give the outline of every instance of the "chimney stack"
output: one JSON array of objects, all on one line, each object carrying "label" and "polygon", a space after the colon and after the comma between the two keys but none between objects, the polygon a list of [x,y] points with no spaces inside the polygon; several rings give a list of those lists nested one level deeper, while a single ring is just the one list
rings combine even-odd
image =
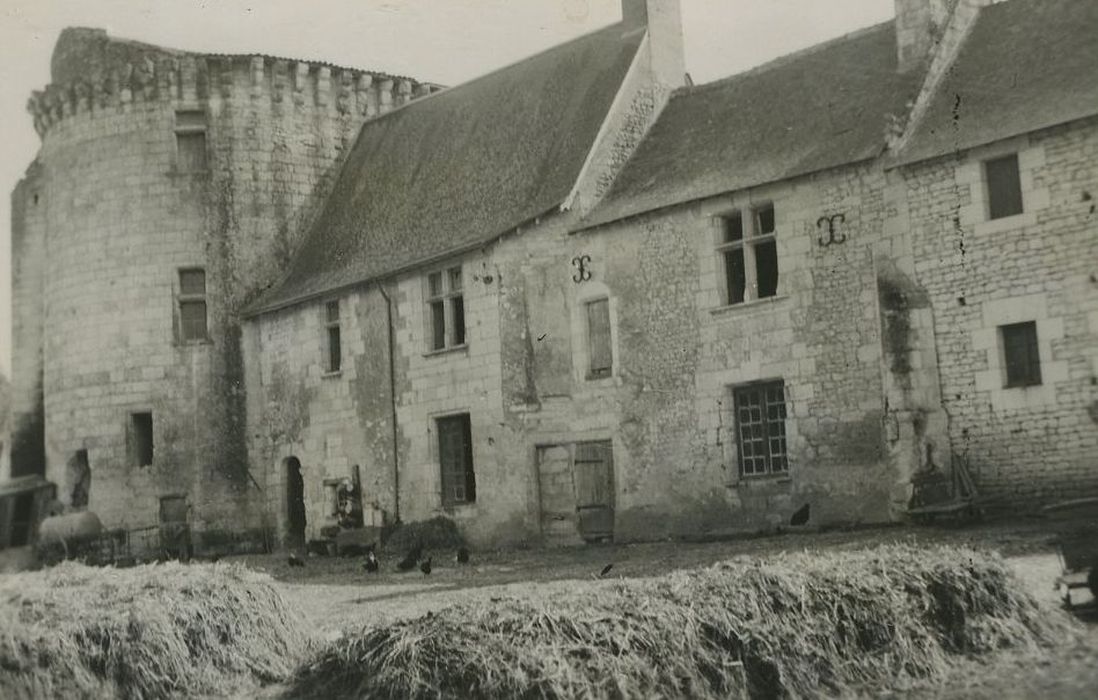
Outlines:
[{"label": "chimney stack", "polygon": [[956,0],[894,0],[898,66],[900,73],[924,66],[948,19]]},{"label": "chimney stack", "polygon": [[674,89],[685,85],[685,70],[684,47],[680,6],[679,0],[622,0],[622,22],[628,28],[647,27],[650,50],[650,65],[654,81],[664,87]]}]

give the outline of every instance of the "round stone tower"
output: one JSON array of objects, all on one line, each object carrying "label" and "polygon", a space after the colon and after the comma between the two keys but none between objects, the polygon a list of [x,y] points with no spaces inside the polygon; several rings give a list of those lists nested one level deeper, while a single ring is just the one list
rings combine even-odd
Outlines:
[{"label": "round stone tower", "polygon": [[170,50],[109,37],[100,29],[66,29],[53,54],[51,85],[31,97],[28,107],[42,142],[37,158],[13,195],[16,432],[23,472],[38,455],[64,503],[96,511],[106,527],[138,528],[185,515],[197,530],[234,536],[264,526],[264,485],[247,470],[245,404],[239,311],[281,275],[312,205],[323,196],[343,153],[363,121],[434,88],[414,81],[323,64],[252,55],[207,55]]}]

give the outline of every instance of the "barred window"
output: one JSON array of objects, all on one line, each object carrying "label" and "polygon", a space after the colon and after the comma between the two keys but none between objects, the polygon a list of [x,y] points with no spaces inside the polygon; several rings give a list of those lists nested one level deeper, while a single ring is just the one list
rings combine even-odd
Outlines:
[{"label": "barred window", "polygon": [[438,441],[443,505],[451,505],[476,502],[476,484],[473,459],[470,418],[469,413],[437,419]]},{"label": "barred window", "polygon": [[744,386],[734,390],[740,470],[743,476],[754,476],[788,472],[785,425],[786,411],[783,382],[778,381]]}]

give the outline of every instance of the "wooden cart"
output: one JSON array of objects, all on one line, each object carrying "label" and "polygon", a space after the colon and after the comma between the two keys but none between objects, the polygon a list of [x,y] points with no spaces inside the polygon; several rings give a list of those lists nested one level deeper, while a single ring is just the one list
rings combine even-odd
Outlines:
[{"label": "wooden cart", "polygon": [[1089,606],[1093,607],[1098,596],[1098,497],[1089,497],[1069,500],[1051,504],[1043,509],[1043,513],[1052,523],[1057,535],[1056,541],[1061,564],[1061,574],[1056,582],[1066,609],[1075,609],[1086,595],[1080,592],[1089,588]]}]

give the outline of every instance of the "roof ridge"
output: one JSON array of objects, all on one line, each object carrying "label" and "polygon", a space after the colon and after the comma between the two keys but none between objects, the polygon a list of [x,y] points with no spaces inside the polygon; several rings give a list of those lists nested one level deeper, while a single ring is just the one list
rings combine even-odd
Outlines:
[{"label": "roof ridge", "polygon": [[[400,105],[383,113],[378,114],[364,121],[359,131],[360,134],[369,126],[395,114],[401,114],[408,108],[448,94],[454,91],[479,82],[555,51],[571,46],[576,43],[616,27],[624,27],[624,21],[619,21],[577,36],[563,43],[550,46],[540,51],[515,60],[470,79],[450,86],[445,86],[438,90]],[[647,27],[643,25],[631,30],[622,32],[621,37],[627,37],[635,33],[646,31]]]},{"label": "roof ridge", "polygon": [[894,24],[894,20],[888,20],[855,30],[807,47],[785,54],[753,67],[702,84],[680,88],[681,91],[700,92],[720,87],[729,82],[752,75],[767,72],[782,67],[805,57],[881,29]]}]

